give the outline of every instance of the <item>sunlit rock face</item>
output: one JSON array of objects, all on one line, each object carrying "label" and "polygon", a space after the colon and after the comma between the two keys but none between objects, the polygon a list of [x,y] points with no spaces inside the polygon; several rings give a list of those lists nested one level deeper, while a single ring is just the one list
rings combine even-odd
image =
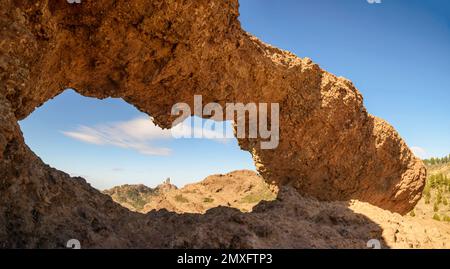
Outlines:
[{"label": "sunlit rock face", "polygon": [[170,113],[174,103],[183,102],[193,105],[193,95],[202,95],[205,102],[279,103],[280,107],[280,140],[277,149],[265,150],[260,149],[261,139],[238,139],[242,149],[252,153],[258,172],[270,183],[293,186],[300,194],[307,194],[321,200],[339,200],[358,199],[395,212],[405,213],[412,209],[420,198],[426,172],[422,162],[414,156],[394,129],[384,121],[368,114],[364,108],[362,96],[349,80],[327,73],[309,59],[301,59],[289,52],[275,48],[263,43],[241,29],[238,19],[238,2],[217,0],[185,1],[139,1],[85,0],[80,4],[70,4],[66,1],[19,1],[5,0],[0,2],[0,193],[0,243],[9,246],[44,246],[50,244],[44,237],[26,241],[31,236],[51,233],[62,238],[78,231],[84,231],[84,236],[93,242],[100,237],[119,245],[129,244],[125,230],[123,238],[106,236],[107,232],[114,230],[127,219],[134,218],[139,222],[141,216],[126,211],[79,179],[72,178],[45,165],[24,143],[17,121],[25,118],[37,107],[67,88],[73,88],[82,95],[100,98],[119,97],[153,117],[159,126],[169,128],[175,118]]}]

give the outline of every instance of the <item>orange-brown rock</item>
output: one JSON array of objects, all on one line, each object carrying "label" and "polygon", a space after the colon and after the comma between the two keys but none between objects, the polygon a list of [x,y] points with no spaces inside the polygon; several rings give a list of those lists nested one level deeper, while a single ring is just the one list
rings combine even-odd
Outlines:
[{"label": "orange-brown rock", "polygon": [[143,185],[125,185],[117,186],[102,192],[112,197],[114,201],[131,210],[136,212],[147,213],[153,210],[159,210],[164,209],[168,211],[179,213],[204,213],[208,210],[216,207],[223,206],[235,208],[245,212],[250,212],[256,204],[262,201],[271,201],[275,199],[277,194],[276,188],[272,189],[272,185],[267,184],[261,176],[250,170],[239,170],[224,174],[211,175],[201,181],[196,183],[188,184],[182,188],[178,188],[174,185],[166,183],[161,184],[154,188],[150,188]]},{"label": "orange-brown rock", "polygon": [[[83,0],[81,4],[70,4],[64,0],[45,1],[1,0],[0,5],[0,243],[6,246],[49,246],[48,233],[73,234],[77,231],[93,242],[100,239],[111,240],[106,234],[125,221],[121,215],[135,216],[113,205],[112,201],[85,184],[45,165],[24,143],[17,121],[25,118],[37,107],[69,87],[84,95],[100,98],[119,97],[153,117],[159,126],[169,128],[174,119],[170,114],[171,106],[178,102],[192,103],[194,94],[202,94],[204,102],[264,102],[280,104],[280,145],[274,150],[260,150],[258,139],[239,139],[240,147],[252,153],[257,169],[266,181],[295,187],[299,193],[311,195],[321,200],[336,200],[359,199],[389,210],[404,213],[410,210],[420,198],[425,178],[425,169],[421,161],[415,158],[396,131],[384,121],[368,114],[364,108],[362,96],[349,80],[327,73],[309,59],[300,59],[291,53],[264,44],[241,29],[238,19],[238,2],[217,0],[181,1],[142,1]],[[119,236],[113,239],[125,246],[129,243]],[[86,223],[76,223],[73,219],[82,216]]]},{"label": "orange-brown rock", "polygon": [[425,170],[420,160],[416,159],[394,129],[382,120],[368,114],[363,106],[363,98],[349,80],[327,73],[309,59],[301,59],[290,53],[264,44],[241,29],[238,19],[238,1],[123,1],[84,1],[80,4],[70,4],[65,1],[2,1],[1,90],[16,120],[23,119],[44,102],[70,87],[85,95],[99,98],[120,97],[152,116],[159,125],[167,128],[171,126],[170,108],[177,102],[192,103],[194,94],[202,94],[204,102],[276,102],[280,104],[280,144],[276,150],[260,150],[258,140],[239,139],[241,147],[252,153],[259,172],[270,182],[293,185],[299,192],[309,194],[323,200],[338,200],[357,198],[390,210],[404,213],[412,208],[419,198],[425,176]]}]

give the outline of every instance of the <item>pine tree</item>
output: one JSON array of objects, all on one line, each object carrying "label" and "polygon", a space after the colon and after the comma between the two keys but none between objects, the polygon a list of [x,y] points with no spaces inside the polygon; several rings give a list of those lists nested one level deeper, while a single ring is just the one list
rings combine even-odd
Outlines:
[{"label": "pine tree", "polygon": [[435,176],[433,175],[431,175],[429,179],[429,183],[431,188],[434,189],[436,187]]},{"label": "pine tree", "polygon": [[425,189],[424,187],[423,193],[426,197],[431,195],[430,190],[430,185],[428,184],[426,184]]},{"label": "pine tree", "polygon": [[437,194],[436,201],[437,205],[441,204],[442,202],[442,194],[440,190],[439,190]]},{"label": "pine tree", "polygon": [[439,210],[439,205],[435,202],[433,207],[433,211],[436,212],[440,211]]}]

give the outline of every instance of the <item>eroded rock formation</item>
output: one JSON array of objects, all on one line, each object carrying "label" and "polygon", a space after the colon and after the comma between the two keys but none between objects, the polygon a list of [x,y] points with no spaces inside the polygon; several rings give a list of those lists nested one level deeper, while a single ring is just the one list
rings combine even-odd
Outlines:
[{"label": "eroded rock formation", "polygon": [[[368,114],[364,108],[362,96],[349,80],[327,73],[309,59],[301,59],[290,53],[264,44],[241,29],[238,19],[238,2],[217,0],[179,1],[141,1],[83,0],[81,4],[70,4],[63,0],[46,1],[2,0],[0,6],[0,236],[3,246],[47,246],[50,231],[66,235],[80,233],[94,241],[123,224],[125,215],[136,216],[118,207],[110,200],[81,181],[70,177],[45,165],[24,143],[17,121],[25,118],[37,107],[69,87],[84,95],[100,98],[119,97],[153,117],[159,126],[169,128],[174,119],[170,114],[171,106],[179,101],[192,104],[194,94],[202,94],[204,102],[263,102],[280,104],[280,145],[274,150],[260,150],[258,139],[239,139],[240,147],[252,153],[257,169],[267,181],[295,187],[299,193],[311,195],[321,200],[347,200],[351,198],[362,200],[392,211],[404,213],[410,210],[420,198],[426,173],[422,162],[414,156],[393,128],[382,120]],[[74,217],[85,216],[85,223],[73,221]],[[26,242],[33,235],[35,242]],[[122,247],[131,243],[122,242]],[[139,223],[148,221],[140,218]]]}]

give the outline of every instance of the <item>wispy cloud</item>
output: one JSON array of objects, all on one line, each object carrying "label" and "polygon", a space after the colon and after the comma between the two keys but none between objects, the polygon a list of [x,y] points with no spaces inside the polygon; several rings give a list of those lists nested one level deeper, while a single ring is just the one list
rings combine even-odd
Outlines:
[{"label": "wispy cloud", "polygon": [[412,146],[411,149],[415,155],[416,156],[422,159],[426,159],[428,156],[428,154],[426,150],[421,147],[417,146]]},{"label": "wispy cloud", "polygon": [[189,119],[169,130],[164,130],[154,124],[150,118],[139,117],[131,120],[90,126],[81,125],[76,130],[70,131],[61,131],[66,136],[89,144],[102,145],[107,145],[134,150],[142,154],[151,155],[166,156],[170,154],[172,150],[168,148],[155,146],[154,141],[172,139],[175,137],[190,137],[192,134],[202,138],[213,139],[222,142],[226,141],[231,136],[227,131],[225,136],[220,132],[209,129],[205,129],[197,127],[192,127],[191,122]]},{"label": "wispy cloud", "polygon": [[124,169],[119,167],[116,167],[111,169],[113,172],[123,172],[124,170]]}]

